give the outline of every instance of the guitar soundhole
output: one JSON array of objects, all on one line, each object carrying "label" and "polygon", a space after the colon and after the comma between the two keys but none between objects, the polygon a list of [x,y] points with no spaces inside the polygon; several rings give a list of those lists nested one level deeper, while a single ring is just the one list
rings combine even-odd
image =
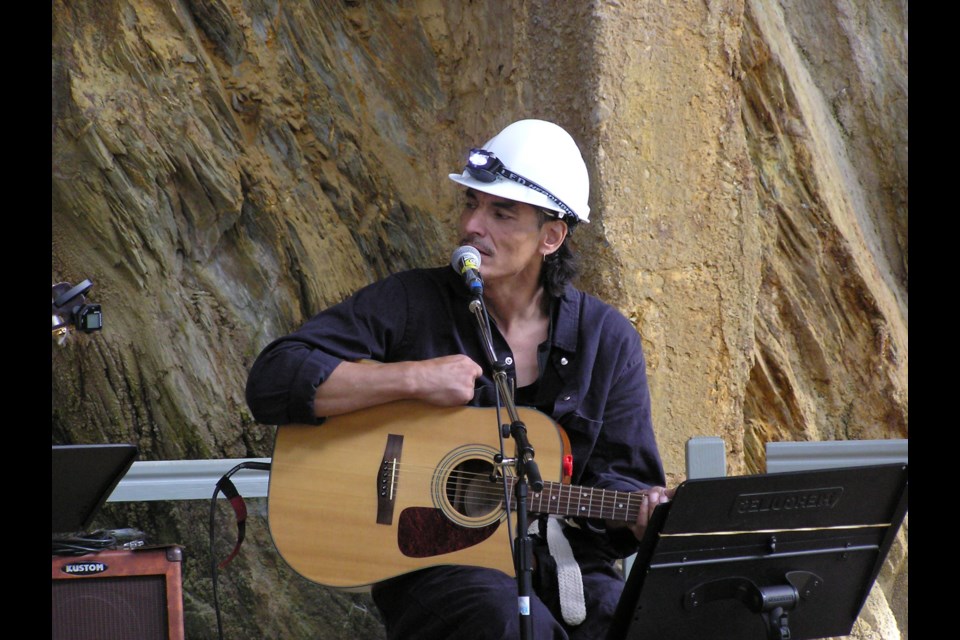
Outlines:
[{"label": "guitar soundhole", "polygon": [[492,463],[481,459],[469,459],[455,466],[447,478],[445,490],[448,503],[456,512],[470,519],[486,520],[486,516],[496,513],[498,517],[502,508],[503,482],[498,478],[493,480],[494,467]]},{"label": "guitar soundhole", "polygon": [[503,505],[503,478],[499,473],[492,479],[495,468],[493,461],[497,451],[485,445],[470,444],[462,446],[449,452],[441,461],[433,477],[432,486],[433,503],[453,522],[464,527],[484,527],[499,521],[507,515]]}]

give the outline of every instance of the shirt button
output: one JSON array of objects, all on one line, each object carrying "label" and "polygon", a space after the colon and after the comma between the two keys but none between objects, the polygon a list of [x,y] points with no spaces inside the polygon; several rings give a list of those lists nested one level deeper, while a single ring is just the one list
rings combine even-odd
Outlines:
[{"label": "shirt button", "polygon": [[562,365],[566,365],[568,364],[568,360],[566,357],[562,357],[560,360],[560,364]]},{"label": "shirt button", "polygon": [[513,364],[513,360],[512,357],[508,357],[510,356],[506,357],[504,361],[507,366],[508,364],[508,366]]},{"label": "shirt button", "polygon": [[564,399],[564,401],[568,401],[570,400],[570,396],[565,396]]}]

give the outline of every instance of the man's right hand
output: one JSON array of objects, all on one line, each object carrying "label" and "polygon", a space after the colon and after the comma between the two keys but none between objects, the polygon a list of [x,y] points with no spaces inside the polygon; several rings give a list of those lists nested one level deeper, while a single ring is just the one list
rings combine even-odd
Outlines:
[{"label": "man's right hand", "polygon": [[428,403],[440,406],[457,406],[467,404],[474,396],[476,379],[482,375],[482,368],[470,358],[460,354],[420,361],[405,363],[410,367],[416,390],[415,397]]}]

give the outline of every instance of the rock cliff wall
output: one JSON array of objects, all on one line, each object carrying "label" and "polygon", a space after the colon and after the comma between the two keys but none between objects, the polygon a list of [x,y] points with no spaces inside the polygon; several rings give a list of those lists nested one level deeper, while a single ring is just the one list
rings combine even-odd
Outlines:
[{"label": "rock cliff wall", "polygon": [[[452,0],[382,3],[324,0],[111,0],[53,3],[52,282],[93,280],[90,298],[104,307],[104,331],[72,335],[53,351],[53,443],[134,442],[143,460],[269,457],[273,427],[254,424],[242,399],[246,372],[261,348],[317,311],[392,270],[445,263],[453,243],[457,191],[445,175],[462,166],[464,152],[516,118],[539,117],[558,121],[580,141],[591,172],[593,216],[572,238],[585,263],[580,285],[617,305],[633,321],[644,340],[662,454],[672,484],[684,479],[684,442],[693,435],[720,435],[727,444],[728,473],[763,472],[765,441],[907,437],[907,6],[905,0],[666,3],[649,0],[566,3],[532,0],[467,3]],[[290,571],[272,548],[264,500],[254,499],[242,554],[218,578],[226,638],[380,638],[378,615],[364,594],[344,594],[311,584]],[[216,638],[207,505],[198,501],[107,506],[103,523],[140,526],[156,541],[184,544],[188,638]],[[856,638],[907,638],[906,525],[855,630]],[[235,540],[232,511],[223,506],[213,552],[226,558]]]}]

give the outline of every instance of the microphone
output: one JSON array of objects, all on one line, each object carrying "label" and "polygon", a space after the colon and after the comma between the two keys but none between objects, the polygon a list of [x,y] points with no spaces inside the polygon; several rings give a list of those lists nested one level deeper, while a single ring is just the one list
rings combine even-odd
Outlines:
[{"label": "microphone", "polygon": [[472,246],[465,245],[457,248],[453,253],[451,259],[451,266],[456,272],[462,276],[466,285],[473,294],[478,296],[482,295],[483,289],[483,283],[479,271],[481,260],[479,252]]}]

